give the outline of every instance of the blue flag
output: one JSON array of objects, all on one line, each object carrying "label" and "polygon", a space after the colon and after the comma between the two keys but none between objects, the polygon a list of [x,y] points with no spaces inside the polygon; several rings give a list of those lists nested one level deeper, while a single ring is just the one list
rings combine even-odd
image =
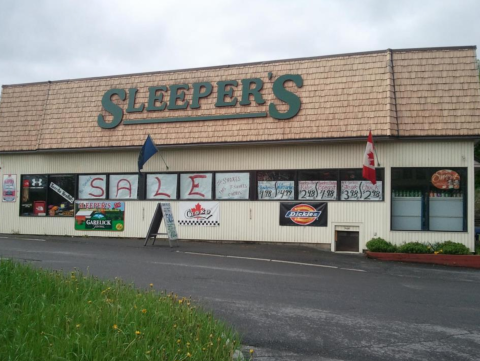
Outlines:
[{"label": "blue flag", "polygon": [[154,154],[158,152],[157,148],[150,136],[151,135],[148,135],[138,157],[138,168],[139,174],[143,166]]}]

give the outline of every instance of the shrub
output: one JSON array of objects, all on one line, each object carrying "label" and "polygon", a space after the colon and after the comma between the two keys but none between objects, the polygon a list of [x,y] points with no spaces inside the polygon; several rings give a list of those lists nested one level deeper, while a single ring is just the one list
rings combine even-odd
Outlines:
[{"label": "shrub", "polygon": [[381,238],[372,238],[371,240],[366,243],[366,246],[369,251],[374,252],[396,252],[397,248],[396,246],[389,242]]},{"label": "shrub", "polygon": [[449,241],[445,241],[445,242],[437,244],[436,246],[436,250],[439,254],[460,255],[467,255],[471,254],[471,251],[464,245],[460,243]]},{"label": "shrub", "polygon": [[401,253],[425,254],[432,253],[432,251],[431,247],[419,242],[411,242],[403,244],[399,247],[398,248],[398,252]]}]

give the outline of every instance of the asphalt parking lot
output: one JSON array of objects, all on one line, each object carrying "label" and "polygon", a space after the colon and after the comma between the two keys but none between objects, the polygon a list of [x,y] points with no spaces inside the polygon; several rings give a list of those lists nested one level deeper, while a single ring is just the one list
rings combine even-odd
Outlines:
[{"label": "asphalt parking lot", "polygon": [[75,267],[101,278],[119,277],[140,287],[147,287],[152,282],[157,290],[172,291],[182,296],[192,296],[196,301],[233,326],[242,334],[245,349],[253,348],[257,360],[479,360],[480,349],[480,271],[439,266],[378,262],[356,254],[337,254],[309,247],[259,244],[225,244],[201,242],[179,242],[179,248],[170,248],[167,241],[157,241],[157,245],[143,247],[144,240],[0,235],[0,256],[32,263],[37,266],[68,271]]}]

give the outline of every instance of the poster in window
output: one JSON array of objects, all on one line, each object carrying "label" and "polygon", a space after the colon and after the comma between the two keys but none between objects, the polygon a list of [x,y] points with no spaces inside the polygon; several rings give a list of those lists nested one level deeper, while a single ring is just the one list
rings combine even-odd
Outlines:
[{"label": "poster in window", "polygon": [[74,203],[75,199],[74,196],[75,190],[75,176],[71,175],[60,176],[60,175],[49,176],[48,203],[47,212],[48,210],[48,216],[55,216],[72,217],[74,214]]},{"label": "poster in window", "polygon": [[147,199],[173,199],[173,200],[177,198],[177,174],[147,174]]},{"label": "poster in window", "polygon": [[117,201],[113,202],[107,201],[75,201],[75,230],[83,231],[87,230],[96,231],[112,231],[119,232],[124,230],[125,223],[124,225],[125,202]]},{"label": "poster in window", "polygon": [[327,227],[328,223],[328,203],[324,202],[308,202],[300,203],[280,202],[280,226],[298,226],[303,227],[307,226],[320,227]]},{"label": "poster in window", "polygon": [[110,175],[109,192],[109,199],[138,199],[138,174],[127,174],[125,175]]},{"label": "poster in window", "polygon": [[249,199],[249,195],[250,173],[216,173],[215,177],[216,193],[216,199],[221,199],[225,200],[232,199]]},{"label": "poster in window", "polygon": [[337,181],[299,181],[299,192],[298,196],[300,200],[337,200]]},{"label": "poster in window", "polygon": [[181,174],[180,179],[180,191],[181,199],[212,199],[212,173],[191,173],[189,174]]},{"label": "poster in window", "polygon": [[16,184],[17,186],[17,176],[16,174],[12,175],[13,174],[6,174],[3,176],[2,189],[2,198],[3,202],[15,202],[17,197]]},{"label": "poster in window", "polygon": [[258,181],[258,200],[282,200],[284,199],[289,200],[294,200],[294,181]]},{"label": "poster in window", "polygon": [[106,175],[79,175],[79,189],[78,193],[80,199],[106,199]]},{"label": "poster in window", "polygon": [[380,201],[383,199],[382,188],[382,181],[377,181],[374,186],[370,181],[341,181],[341,200],[353,201],[360,200],[365,200]]},{"label": "poster in window", "polygon": [[20,196],[21,202],[21,215],[26,216],[47,216],[47,207],[46,203],[47,195],[47,187],[48,177],[45,175],[23,175],[21,183],[21,192]]}]

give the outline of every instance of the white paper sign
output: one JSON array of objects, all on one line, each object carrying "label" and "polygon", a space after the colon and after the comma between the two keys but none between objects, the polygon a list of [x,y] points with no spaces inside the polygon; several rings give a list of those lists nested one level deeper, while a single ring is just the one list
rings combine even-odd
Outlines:
[{"label": "white paper sign", "polygon": [[294,200],[294,181],[258,181],[258,199],[261,200],[285,199],[290,200]]},{"label": "white paper sign", "polygon": [[50,188],[69,202],[72,203],[74,202],[74,197],[72,196],[67,192],[55,183],[51,182],[50,184]]},{"label": "white paper sign", "polygon": [[341,181],[341,200],[383,200],[382,187],[382,181],[377,181],[375,186],[369,181]]},{"label": "white paper sign", "polygon": [[180,174],[180,199],[212,199],[212,173],[192,173],[188,174]]},{"label": "white paper sign", "polygon": [[177,240],[178,238],[177,229],[176,231],[175,223],[172,212],[170,203],[161,203],[162,213],[163,213],[163,217],[169,240]]},{"label": "white paper sign", "polygon": [[106,175],[79,175],[79,199],[106,199]]},{"label": "white paper sign", "polygon": [[138,174],[129,174],[127,175],[110,175],[109,194],[109,199],[137,199],[138,179]]},{"label": "white paper sign", "polygon": [[299,200],[337,200],[337,181],[299,181]]},{"label": "white paper sign", "polygon": [[219,202],[208,202],[199,201],[195,202],[179,202],[179,218],[178,224],[185,226],[220,226],[220,206]]},{"label": "white paper sign", "polygon": [[216,173],[216,178],[215,182],[216,188],[216,199],[249,199],[249,195],[250,173]]},{"label": "white paper sign", "polygon": [[177,191],[177,174],[147,174],[147,199],[176,199]]},{"label": "white paper sign", "polygon": [[17,193],[16,189],[17,181],[17,177],[18,176],[9,174],[10,175],[5,175],[3,176],[2,191],[2,198],[3,202],[15,202],[16,200]]}]

